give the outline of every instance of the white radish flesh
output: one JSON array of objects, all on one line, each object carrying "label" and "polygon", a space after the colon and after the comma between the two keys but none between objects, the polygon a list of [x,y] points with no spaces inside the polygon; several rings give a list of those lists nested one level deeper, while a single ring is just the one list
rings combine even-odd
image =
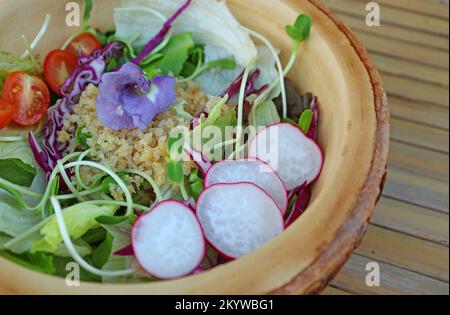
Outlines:
[{"label": "white radish flesh", "polygon": [[310,184],[318,177],[322,169],[323,163],[323,154],[316,142],[309,138],[295,125],[288,123],[282,123],[265,128],[256,135],[251,144],[249,150],[249,156],[259,159],[266,162],[279,174],[285,185],[287,190],[290,191],[304,184]]},{"label": "white radish flesh", "polygon": [[211,167],[206,176],[205,183],[206,188],[212,185],[222,183],[234,183],[247,182],[255,184],[269,194],[284,214],[286,213],[288,202],[287,191],[281,179],[270,166],[266,163],[256,159],[248,159],[246,160],[229,160],[218,162]]},{"label": "white radish flesh", "polygon": [[256,185],[249,183],[240,183],[236,184],[218,184],[208,187],[200,196],[197,203],[197,216],[203,228],[205,236],[211,245],[219,252],[223,255],[229,258],[238,258],[256,250],[274,238],[282,232],[284,227],[283,217],[278,207],[268,194]]},{"label": "white radish flesh", "polygon": [[131,233],[132,244],[135,256],[142,268],[155,277],[162,279],[171,279],[181,277],[191,273],[199,266],[205,256],[206,245],[202,229],[195,215],[191,209],[185,205],[177,201],[169,200],[160,203],[154,207],[152,211],[139,217],[134,224]]}]

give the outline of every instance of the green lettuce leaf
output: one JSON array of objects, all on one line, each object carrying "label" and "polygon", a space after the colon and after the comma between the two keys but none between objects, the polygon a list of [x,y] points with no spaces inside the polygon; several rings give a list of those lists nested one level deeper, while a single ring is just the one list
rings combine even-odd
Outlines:
[{"label": "green lettuce leaf", "polygon": [[35,167],[35,161],[34,156],[28,144],[24,141],[19,141],[17,142],[0,142],[0,160],[11,159],[19,159],[24,163]]},{"label": "green lettuce leaf", "polygon": [[0,158],[0,177],[8,181],[17,185],[23,186],[30,187],[32,184],[36,175],[36,169],[32,166],[23,162],[18,159],[7,159],[1,160]]},{"label": "green lettuce leaf", "polygon": [[53,261],[54,257],[45,253],[40,252],[34,253],[28,253],[20,255],[9,252],[8,251],[0,250],[0,256],[1,256],[13,262],[29,269],[49,274],[54,274],[56,270]]},{"label": "green lettuce leaf", "polygon": [[93,262],[95,267],[100,268],[101,268],[107,263],[110,258],[112,253],[113,241],[113,236],[109,233],[107,233],[105,238],[103,242],[92,251],[91,256]]},{"label": "green lettuce leaf", "polygon": [[[118,207],[112,206],[99,206],[78,204],[64,210],[63,214],[67,230],[72,239],[76,240],[80,238],[91,229],[99,227],[96,218],[100,216],[113,216]],[[43,238],[34,242],[31,249],[33,253],[39,251],[52,253],[58,250],[58,247],[63,241],[62,237],[60,233],[56,217],[52,217],[52,219],[39,231]]]},{"label": "green lettuce leaf", "polygon": [[40,221],[39,217],[35,216],[34,212],[27,211],[20,208],[15,198],[7,193],[0,190],[0,232],[6,234],[10,236],[15,237],[25,232],[30,229],[34,226]]},{"label": "green lettuce leaf", "polygon": [[182,71],[184,65],[188,59],[190,49],[196,46],[195,45],[191,33],[182,33],[172,37],[168,43],[160,52],[163,56],[162,58],[151,64],[151,67],[161,70],[162,74],[172,74],[178,76]]}]

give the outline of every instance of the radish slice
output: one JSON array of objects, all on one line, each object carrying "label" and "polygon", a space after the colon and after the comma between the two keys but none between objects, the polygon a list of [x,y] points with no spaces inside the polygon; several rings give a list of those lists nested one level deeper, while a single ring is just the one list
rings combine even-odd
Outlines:
[{"label": "radish slice", "polygon": [[177,201],[169,200],[160,203],[154,207],[152,211],[140,216],[134,223],[131,233],[131,237],[134,254],[138,262],[145,271],[154,276],[161,279],[171,279],[181,277],[191,273],[200,265],[205,255],[206,247],[202,229],[196,217],[191,209],[185,205]]},{"label": "radish slice", "polygon": [[281,123],[262,129],[255,137],[250,145],[249,154],[250,157],[258,158],[268,163],[279,174],[285,185],[287,190],[290,191],[302,185],[312,183],[319,175],[322,169],[323,163],[323,154],[316,142],[309,138],[295,125],[288,123]]},{"label": "radish slice", "polygon": [[191,159],[197,166],[201,172],[204,177],[212,165],[212,162],[201,152],[193,148],[190,145],[186,144],[184,146],[184,151]]},{"label": "radish slice", "polygon": [[239,183],[235,184],[218,184],[208,187],[200,196],[197,203],[197,216],[203,228],[205,236],[211,245],[219,252],[226,257],[231,258],[238,258],[252,252],[271,240],[283,231],[284,225],[283,217],[277,205],[267,193],[257,186],[251,183]]},{"label": "radish slice", "polygon": [[205,187],[221,183],[234,183],[247,182],[252,183],[258,186],[268,193],[278,206],[283,214],[286,214],[288,203],[287,191],[281,179],[270,166],[266,163],[256,159],[248,159],[246,160],[228,160],[219,162],[211,167],[206,176],[205,183]]}]

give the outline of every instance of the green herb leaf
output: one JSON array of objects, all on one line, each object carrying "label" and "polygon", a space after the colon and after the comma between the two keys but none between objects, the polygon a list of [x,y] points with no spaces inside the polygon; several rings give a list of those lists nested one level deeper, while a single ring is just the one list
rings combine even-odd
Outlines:
[{"label": "green herb leaf", "polygon": [[113,238],[111,234],[107,233],[106,237],[102,243],[96,248],[92,251],[91,257],[95,267],[100,268],[102,268],[108,261],[110,257],[112,252],[112,248]]},{"label": "green herb leaf", "polygon": [[295,23],[295,27],[300,31],[302,37],[301,40],[302,41],[306,40],[309,37],[312,24],[311,18],[307,15],[305,14],[301,14],[297,19]]},{"label": "green herb leaf", "polygon": [[104,71],[108,72],[112,72],[115,68],[119,66],[119,63],[117,59],[115,58],[113,58],[107,65],[106,70]]},{"label": "green herb leaf", "polygon": [[201,180],[199,180],[194,183],[190,184],[190,187],[191,193],[195,200],[197,200],[199,196],[204,189],[203,181]]},{"label": "green herb leaf", "polygon": [[85,0],[85,4],[83,18],[83,26],[85,29],[88,28],[89,24],[90,17],[93,6],[92,0]]},{"label": "green herb leaf", "polygon": [[168,175],[169,179],[174,183],[178,184],[183,182],[184,178],[184,175],[182,163],[169,159],[167,167]]},{"label": "green herb leaf", "polygon": [[104,228],[100,227],[101,228],[97,228],[89,230],[86,234],[82,236],[82,239],[89,244],[95,244],[100,242],[104,240],[106,236],[106,231]]},{"label": "green herb leaf", "polygon": [[297,125],[296,122],[289,118],[286,118],[282,120],[284,124],[285,123],[290,123],[294,125]]},{"label": "green herb leaf", "polygon": [[125,216],[99,216],[95,219],[99,224],[110,225],[115,225],[123,222],[128,218]]},{"label": "green herb leaf", "polygon": [[[110,176],[104,178],[101,185],[102,185],[102,189],[104,193],[109,194],[111,193],[110,188],[111,185],[117,185],[117,182]],[[123,180],[125,180],[126,173],[117,173],[118,176]]]},{"label": "green herb leaf", "polygon": [[29,187],[31,186],[36,175],[36,169],[30,165],[26,164],[20,160],[15,158],[0,160],[0,177],[8,181],[17,185]]},{"label": "green herb leaf", "polygon": [[306,134],[307,134],[311,126],[313,116],[313,112],[310,110],[305,110],[301,116],[299,120],[298,126],[299,126],[302,131]]},{"label": "green herb leaf", "polygon": [[86,126],[83,124],[77,127],[75,134],[76,143],[84,149],[89,149],[89,145],[87,143],[87,139],[92,138],[92,134],[89,132],[83,132],[83,131]]},{"label": "green herb leaf", "polygon": [[202,180],[201,173],[198,168],[195,168],[190,174],[188,179],[189,183],[194,183],[200,180]]},{"label": "green herb leaf", "polygon": [[294,24],[295,25],[289,25],[285,27],[286,31],[288,34],[295,42],[300,43],[308,38],[310,34],[312,23],[311,19],[308,15],[304,14],[300,14],[302,15],[299,15]]},{"label": "green herb leaf", "polygon": [[300,31],[295,27],[291,25],[287,25],[285,28],[286,31],[289,36],[295,41],[300,42],[302,37],[302,35]]}]

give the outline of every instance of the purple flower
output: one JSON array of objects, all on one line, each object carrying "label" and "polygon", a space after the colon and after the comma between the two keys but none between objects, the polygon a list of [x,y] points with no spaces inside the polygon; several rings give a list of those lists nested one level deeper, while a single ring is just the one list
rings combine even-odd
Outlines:
[{"label": "purple flower", "polygon": [[99,91],[96,108],[99,119],[105,126],[113,130],[141,128],[139,129],[145,129],[158,114],[166,111],[176,98],[175,89],[175,78],[166,76],[156,76],[149,81],[145,76],[144,72],[136,65],[129,62],[122,66],[120,70],[116,72],[107,73],[102,76],[102,80],[99,86]]}]

